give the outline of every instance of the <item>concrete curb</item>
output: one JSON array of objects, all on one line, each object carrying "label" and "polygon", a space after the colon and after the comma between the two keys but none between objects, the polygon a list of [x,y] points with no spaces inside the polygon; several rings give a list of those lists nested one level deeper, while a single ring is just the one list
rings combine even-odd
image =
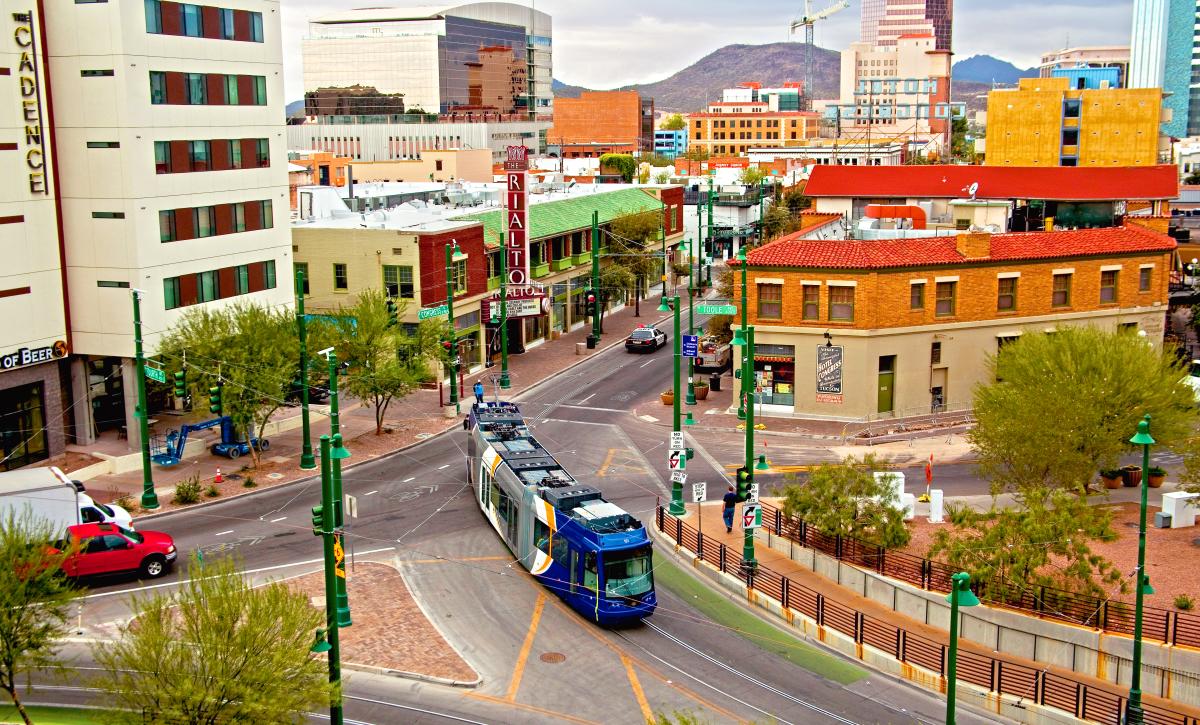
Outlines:
[{"label": "concrete curb", "polygon": [[341,666],[345,670],[351,670],[435,684],[446,686],[464,688],[476,688],[482,683],[482,678],[477,678],[473,681],[467,682],[418,673],[348,662],[343,662]]}]

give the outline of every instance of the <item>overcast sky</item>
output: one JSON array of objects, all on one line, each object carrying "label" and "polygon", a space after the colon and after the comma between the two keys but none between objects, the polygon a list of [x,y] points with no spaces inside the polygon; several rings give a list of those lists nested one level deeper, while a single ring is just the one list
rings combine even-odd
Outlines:
[{"label": "overcast sky", "polygon": [[[512,0],[520,4],[532,4],[553,17],[554,78],[569,83],[598,89],[664,79],[724,45],[736,43],[757,44],[788,40],[788,26],[803,5],[803,0],[660,0],[656,2],[638,0]],[[955,0],[954,50],[958,59],[984,53],[1010,61],[1023,68],[1035,65],[1043,51],[1078,45],[1129,44],[1132,0]],[[430,4],[432,0],[417,3],[353,0],[282,0],[285,76],[288,100],[302,98],[300,40],[307,33],[306,19],[333,10],[389,5]],[[860,0],[851,0],[851,7],[816,25],[816,45],[837,50],[858,39]],[[835,0],[814,0],[814,8],[827,7]]]}]

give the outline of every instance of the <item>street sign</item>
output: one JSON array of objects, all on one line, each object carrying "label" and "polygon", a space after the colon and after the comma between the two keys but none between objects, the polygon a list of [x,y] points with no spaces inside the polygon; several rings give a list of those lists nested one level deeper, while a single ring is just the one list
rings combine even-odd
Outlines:
[{"label": "street sign", "polygon": [[692,503],[698,503],[706,501],[706,482],[698,482],[693,484],[692,491]]},{"label": "street sign", "polygon": [[670,435],[670,444],[669,448],[673,451],[685,449],[684,435],[682,431],[672,431]]},{"label": "street sign", "polygon": [[681,450],[670,450],[668,456],[669,468],[673,471],[681,471],[685,470],[687,457],[685,452]]},{"label": "street sign", "polygon": [[682,335],[681,338],[682,347],[681,354],[684,357],[699,357],[699,335]]},{"label": "street sign", "polygon": [[737,307],[731,304],[702,304],[696,307],[696,313],[704,315],[733,315],[737,313]]},{"label": "street sign", "polygon": [[747,501],[753,503],[757,503],[759,500],[759,483],[751,483],[749,489],[748,494]]},{"label": "street sign", "polygon": [[166,383],[166,375],[163,370],[147,366],[145,368],[145,374],[147,378],[160,383]]},{"label": "street sign", "polygon": [[445,303],[436,307],[430,308],[425,308],[418,311],[418,320],[423,320],[434,317],[447,315],[448,311],[448,307]]},{"label": "street sign", "polygon": [[672,483],[679,483],[681,484],[686,483],[687,477],[686,472],[682,471],[673,471],[671,475]]},{"label": "street sign", "polygon": [[761,522],[762,514],[760,505],[756,503],[747,503],[743,505],[742,514],[742,528],[748,530],[754,529],[761,526]]},{"label": "street sign", "polygon": [[358,518],[357,503],[357,499],[355,496],[348,494],[344,494],[344,512],[347,517],[352,518]]}]

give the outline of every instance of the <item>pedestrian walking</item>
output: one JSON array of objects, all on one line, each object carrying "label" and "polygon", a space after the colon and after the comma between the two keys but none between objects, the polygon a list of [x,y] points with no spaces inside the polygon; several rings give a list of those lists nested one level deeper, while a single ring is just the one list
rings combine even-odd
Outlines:
[{"label": "pedestrian walking", "polygon": [[481,405],[484,401],[484,396],[485,390],[482,381],[477,380],[473,387],[474,394],[476,398],[476,406]]},{"label": "pedestrian walking", "polygon": [[728,534],[732,532],[733,518],[737,501],[737,497],[734,486],[730,485],[726,493],[723,497],[723,503],[724,505],[722,513],[725,526]]}]

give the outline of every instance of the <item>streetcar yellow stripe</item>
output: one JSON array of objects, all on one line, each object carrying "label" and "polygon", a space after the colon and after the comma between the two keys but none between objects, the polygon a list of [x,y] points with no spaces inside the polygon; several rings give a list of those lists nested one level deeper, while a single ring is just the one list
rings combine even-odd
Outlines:
[{"label": "streetcar yellow stripe", "polygon": [[655,720],[654,715],[647,701],[642,687],[630,659],[626,654],[622,652],[620,658],[624,666],[633,691],[646,722],[652,724]]},{"label": "streetcar yellow stripe", "polygon": [[539,591],[537,599],[532,616],[530,626],[515,665],[513,675],[505,698],[510,702],[515,699],[536,634],[538,627],[546,602],[545,591]]}]

